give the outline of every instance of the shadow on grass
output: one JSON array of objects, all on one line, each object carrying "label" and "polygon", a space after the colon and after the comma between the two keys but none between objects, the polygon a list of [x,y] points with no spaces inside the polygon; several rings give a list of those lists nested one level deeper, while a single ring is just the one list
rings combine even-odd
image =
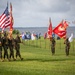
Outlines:
[{"label": "shadow on grass", "polygon": [[35,61],[46,62],[52,62],[55,61],[53,62],[59,61],[63,61],[72,60],[74,59],[47,59],[49,60],[41,59],[27,59],[23,61]]},{"label": "shadow on grass", "polygon": [[[60,61],[58,62],[65,61],[70,61],[75,60],[74,56],[75,56],[75,55],[74,55],[64,56],[64,54],[61,56],[57,54],[50,57],[46,58],[42,57],[44,58],[40,57],[35,58],[37,57],[28,57],[30,58],[26,57],[28,58],[23,58],[23,60],[22,60],[18,58],[16,61],[17,62],[22,61],[23,62],[28,61],[32,61],[45,62],[55,62]],[[12,59],[11,61],[13,61]]]},{"label": "shadow on grass", "polygon": [[[75,60],[74,58],[71,58],[68,57],[64,58],[54,58],[48,59],[50,58],[46,59],[34,58],[27,58],[22,60],[18,59],[14,61],[13,60],[9,61],[10,62],[24,62],[28,61],[33,62],[33,61],[40,62],[55,62],[59,61],[57,62],[66,61],[70,61]],[[6,62],[8,62],[7,60],[3,61]]]},{"label": "shadow on grass", "polygon": [[72,59],[67,58],[59,59],[60,58],[54,59],[42,59],[36,58],[38,59],[35,58],[31,59],[33,58],[29,59],[19,60],[19,59],[15,61],[24,61],[22,62],[27,61],[32,61],[45,62],[50,62],[63,61],[73,60],[75,59],[70,58]]}]

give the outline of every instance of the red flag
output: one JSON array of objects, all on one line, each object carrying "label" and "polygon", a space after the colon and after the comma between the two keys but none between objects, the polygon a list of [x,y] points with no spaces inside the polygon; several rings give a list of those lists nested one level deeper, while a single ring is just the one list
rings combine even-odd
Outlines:
[{"label": "red flag", "polygon": [[13,21],[12,10],[12,4],[10,2],[10,30],[11,34],[13,30]]},{"label": "red flag", "polygon": [[66,36],[66,31],[64,27],[62,21],[58,26],[54,28],[53,32],[59,36],[61,38],[65,36]]},{"label": "red flag", "polygon": [[64,24],[64,28],[67,29],[68,25],[68,23],[69,22],[65,21],[62,23]]},{"label": "red flag", "polygon": [[50,18],[49,21],[50,25],[49,23],[48,34],[49,38],[53,37],[52,36],[52,23]]}]

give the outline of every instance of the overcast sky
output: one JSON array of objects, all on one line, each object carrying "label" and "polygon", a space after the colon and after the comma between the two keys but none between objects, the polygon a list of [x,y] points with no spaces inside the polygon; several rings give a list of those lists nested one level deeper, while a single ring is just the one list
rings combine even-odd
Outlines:
[{"label": "overcast sky", "polygon": [[[62,19],[66,20],[65,19],[71,22],[74,21],[75,19],[75,0],[4,0],[0,0],[0,15],[3,13],[7,5],[7,1],[8,1],[9,4],[11,1],[13,9],[13,10],[12,14],[13,12],[14,22],[14,27],[48,27],[49,25],[49,17],[51,17],[51,19],[53,27],[57,26],[57,24],[59,24]],[[69,27],[70,26],[74,26],[74,24],[70,23]]]}]

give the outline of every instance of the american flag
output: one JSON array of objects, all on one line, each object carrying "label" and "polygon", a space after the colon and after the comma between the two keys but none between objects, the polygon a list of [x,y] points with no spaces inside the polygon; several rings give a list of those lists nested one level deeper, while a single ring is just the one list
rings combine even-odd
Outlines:
[{"label": "american flag", "polygon": [[8,3],[7,6],[5,10],[1,16],[0,17],[0,29],[1,27],[3,31],[6,27],[10,26],[10,15],[8,9]]}]

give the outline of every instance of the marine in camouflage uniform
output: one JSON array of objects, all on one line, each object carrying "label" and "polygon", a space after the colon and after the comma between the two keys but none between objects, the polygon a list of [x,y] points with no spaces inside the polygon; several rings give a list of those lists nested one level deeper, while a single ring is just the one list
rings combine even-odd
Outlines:
[{"label": "marine in camouflage uniform", "polygon": [[9,60],[8,53],[8,39],[7,34],[8,33],[4,32],[3,42],[4,54],[4,59],[5,59],[6,55],[8,60]]},{"label": "marine in camouflage uniform", "polygon": [[8,40],[9,45],[8,43],[9,46],[10,54],[9,58],[11,59],[12,56],[13,60],[15,60],[14,55],[14,49],[13,51],[14,47],[14,38],[12,36],[11,34]]},{"label": "marine in camouflage uniform", "polygon": [[51,50],[53,56],[55,53],[55,46],[56,42],[54,38],[52,36],[51,41]]},{"label": "marine in camouflage uniform", "polygon": [[16,59],[18,55],[22,61],[24,59],[22,58],[21,57],[20,50],[20,46],[21,40],[19,36],[19,35],[18,33],[15,39],[15,45],[16,55]]},{"label": "marine in camouflage uniform", "polygon": [[3,39],[1,35],[1,31],[0,34],[0,57],[2,61],[2,49]]},{"label": "marine in camouflage uniform", "polygon": [[70,43],[67,37],[64,43],[65,45],[65,50],[67,57],[69,55]]}]

